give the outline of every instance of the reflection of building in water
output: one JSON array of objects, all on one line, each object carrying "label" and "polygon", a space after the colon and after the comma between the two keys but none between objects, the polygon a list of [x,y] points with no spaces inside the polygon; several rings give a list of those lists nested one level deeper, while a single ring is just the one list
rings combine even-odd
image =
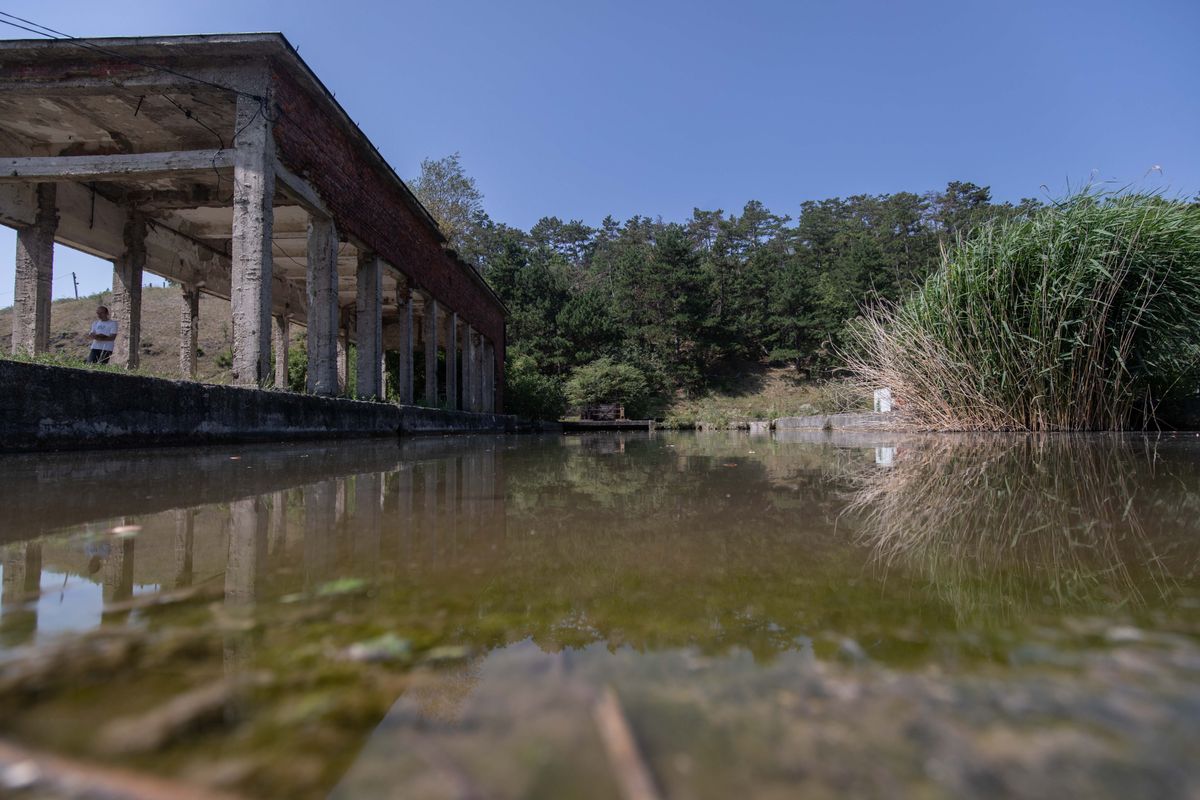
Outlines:
[{"label": "reflection of building in water", "polygon": [[336,552],[333,536],[336,526],[336,482],[331,479],[305,487],[303,491],[304,529],[304,546],[303,550],[304,580],[306,588],[313,588],[328,577],[333,568]]},{"label": "reflection of building in water", "polygon": [[268,510],[261,496],[234,501],[230,506],[231,525],[225,583],[226,605],[251,605],[256,598],[259,579],[266,562]]},{"label": "reflection of building in water", "polygon": [[195,534],[194,530],[195,514],[194,509],[181,509],[174,512],[175,520],[175,572],[173,584],[177,588],[183,588],[191,585],[194,577],[194,548]]},{"label": "reflection of building in water", "polygon": [[[103,568],[103,600],[107,604],[128,600],[133,595],[135,552],[136,538],[115,538],[111,543]],[[125,524],[130,524],[128,517]]]},{"label": "reflection of building in water", "polygon": [[9,545],[3,548],[3,566],[2,589],[0,593],[0,644],[11,646],[31,641],[37,629],[37,617],[36,600],[40,587],[40,578],[42,566],[42,547],[40,542],[28,542]]},{"label": "reflection of building in water", "polygon": [[364,565],[372,574],[376,571],[381,555],[381,518],[382,476],[378,473],[359,474],[354,477],[354,518],[352,527],[353,541],[352,557],[355,563]]}]

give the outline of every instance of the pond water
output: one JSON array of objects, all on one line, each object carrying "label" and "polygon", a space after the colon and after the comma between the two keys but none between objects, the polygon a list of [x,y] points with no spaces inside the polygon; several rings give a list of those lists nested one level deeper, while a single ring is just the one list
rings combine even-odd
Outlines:
[{"label": "pond water", "polygon": [[0,738],[42,751],[252,797],[622,797],[642,778],[652,796],[679,798],[1050,796],[1195,798],[1200,784],[1200,437],[949,437],[781,432],[770,438],[735,434],[603,434],[561,437],[471,437],[0,458],[2,609],[0,620]]}]

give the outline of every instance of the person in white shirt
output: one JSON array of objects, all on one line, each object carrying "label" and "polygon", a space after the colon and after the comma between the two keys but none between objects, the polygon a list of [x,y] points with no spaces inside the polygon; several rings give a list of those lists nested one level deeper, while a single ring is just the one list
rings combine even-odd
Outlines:
[{"label": "person in white shirt", "polygon": [[105,306],[99,306],[96,311],[97,320],[92,323],[90,337],[92,343],[87,362],[92,363],[108,363],[112,355],[118,327],[117,322],[109,319],[109,309]]}]

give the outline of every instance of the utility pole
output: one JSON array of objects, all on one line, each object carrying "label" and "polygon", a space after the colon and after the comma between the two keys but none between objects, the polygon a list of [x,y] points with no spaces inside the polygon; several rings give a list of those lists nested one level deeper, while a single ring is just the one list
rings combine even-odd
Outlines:
[{"label": "utility pole", "polygon": [[78,290],[78,282],[77,277],[75,272],[71,272],[74,284],[74,289],[75,299],[77,300],[79,299]]}]

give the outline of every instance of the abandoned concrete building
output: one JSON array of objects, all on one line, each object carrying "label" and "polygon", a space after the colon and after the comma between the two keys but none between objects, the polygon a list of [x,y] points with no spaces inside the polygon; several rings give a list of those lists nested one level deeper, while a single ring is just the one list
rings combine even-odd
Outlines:
[{"label": "abandoned concrete building", "polygon": [[[475,269],[450,250],[435,221],[292,47],[279,33],[171,37],[0,41],[0,222],[18,229],[13,337],[13,352],[44,353],[48,344],[54,243],[60,243],[113,262],[113,315],[120,326],[113,361],[137,367],[143,271],[159,275],[180,285],[180,375],[194,377],[200,292],[230,300],[234,381],[242,386],[287,387],[287,346],[292,325],[306,328],[307,391],[321,395],[347,394],[479,412],[502,410],[506,309]],[[421,386],[414,386],[414,351],[426,366]],[[346,387],[352,343],[356,354],[354,387]]]}]

